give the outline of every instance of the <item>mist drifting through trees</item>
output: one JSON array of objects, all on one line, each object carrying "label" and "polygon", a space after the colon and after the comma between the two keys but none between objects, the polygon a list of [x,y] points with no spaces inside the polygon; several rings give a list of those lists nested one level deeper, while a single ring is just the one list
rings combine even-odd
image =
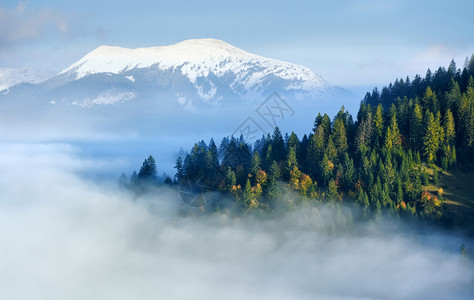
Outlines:
[{"label": "mist drifting through trees", "polygon": [[233,217],[224,213],[205,215],[190,212],[172,189],[160,188],[155,193],[132,201],[133,195],[119,190],[114,182],[95,182],[78,175],[86,169],[96,169],[97,162],[81,158],[75,149],[66,145],[50,144],[1,144],[0,161],[9,176],[0,178],[0,217],[1,267],[0,294],[9,299],[154,299],[158,298],[179,299],[195,297],[209,299],[225,298],[230,299],[347,299],[370,298],[399,299],[468,299],[472,294],[473,268],[460,254],[460,244],[472,245],[471,241],[460,236],[429,230],[417,232],[392,219],[376,224],[353,224],[351,228],[339,228],[332,225],[335,216],[331,210],[317,206],[285,213],[277,218]]}]

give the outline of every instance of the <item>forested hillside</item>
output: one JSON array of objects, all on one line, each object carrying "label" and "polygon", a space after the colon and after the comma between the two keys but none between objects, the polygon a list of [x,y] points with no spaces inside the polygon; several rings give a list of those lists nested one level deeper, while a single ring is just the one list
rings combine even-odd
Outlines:
[{"label": "forested hillside", "polygon": [[[277,126],[272,135],[264,136],[253,144],[249,144],[241,137],[224,137],[218,147],[214,141],[196,143],[189,153],[177,160],[174,184],[197,182],[202,186],[231,196],[239,210],[270,212],[283,205],[289,208],[298,203],[308,201],[322,201],[337,205],[343,203],[356,206],[360,213],[359,218],[369,219],[387,214],[408,218],[429,219],[449,226],[453,221],[453,214],[446,206],[440,176],[445,176],[449,170],[471,171],[474,158],[474,54],[461,71],[452,61],[447,70],[441,67],[433,74],[429,69],[424,77],[400,79],[379,91],[375,89],[365,96],[355,119],[343,108],[334,116],[318,113],[308,134],[298,137],[294,132],[284,137]],[[135,188],[157,175],[155,170],[154,175],[134,177],[132,184]],[[223,205],[218,200],[213,203],[213,210]],[[142,170],[149,168],[149,157],[143,164]]]}]

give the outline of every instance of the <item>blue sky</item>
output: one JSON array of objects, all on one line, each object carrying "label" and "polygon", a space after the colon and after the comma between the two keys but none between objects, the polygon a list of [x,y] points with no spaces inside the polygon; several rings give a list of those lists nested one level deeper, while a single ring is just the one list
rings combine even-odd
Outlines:
[{"label": "blue sky", "polygon": [[344,87],[384,85],[396,78],[425,72],[428,67],[446,66],[452,58],[462,67],[465,57],[474,53],[474,36],[471,32],[474,27],[474,0],[428,1],[339,0],[331,1],[175,1],[86,0],[80,1],[48,0],[24,2],[9,0],[1,0],[0,5],[0,67],[29,67],[58,71],[68,66],[88,52],[103,44],[134,48],[139,47],[166,45],[192,38],[218,38],[253,53],[305,65],[332,83]]}]

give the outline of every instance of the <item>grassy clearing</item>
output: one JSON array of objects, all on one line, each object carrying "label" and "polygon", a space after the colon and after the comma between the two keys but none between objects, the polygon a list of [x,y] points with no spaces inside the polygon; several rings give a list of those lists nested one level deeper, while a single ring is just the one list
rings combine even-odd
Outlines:
[{"label": "grassy clearing", "polygon": [[455,226],[466,230],[470,233],[474,234],[474,172],[464,172],[458,169],[451,171],[446,171],[440,172],[440,178],[438,186],[430,185],[426,189],[436,195],[440,187],[443,189],[443,193],[444,201],[447,212],[451,214],[453,218],[453,222]]}]

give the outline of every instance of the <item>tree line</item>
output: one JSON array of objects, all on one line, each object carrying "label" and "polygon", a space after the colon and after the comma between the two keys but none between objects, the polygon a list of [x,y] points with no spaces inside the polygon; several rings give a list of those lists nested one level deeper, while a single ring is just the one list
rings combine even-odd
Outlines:
[{"label": "tree line", "polygon": [[[472,168],[474,149],[474,54],[461,71],[452,61],[448,69],[439,68],[433,75],[429,69],[425,77],[417,75],[413,81],[398,79],[380,92],[376,89],[366,95],[354,119],[344,107],[331,119],[327,114],[317,114],[312,129],[300,138],[293,132],[284,136],[277,126],[271,134],[263,136],[253,144],[248,143],[241,137],[224,137],[218,147],[213,138],[208,143],[201,141],[195,144],[188,154],[177,158],[175,179],[168,178],[167,183],[197,182],[232,198],[240,210],[270,212],[282,205],[289,207],[305,201],[323,201],[336,206],[343,203],[357,207],[361,218],[368,219],[381,216],[385,213],[402,217],[428,219],[447,223],[449,219],[443,204],[443,191],[440,187],[437,193],[430,193],[426,188],[429,184],[438,185],[440,171],[457,167],[468,170]],[[214,209],[220,205],[217,200]],[[137,177],[140,181],[141,170]]]}]

